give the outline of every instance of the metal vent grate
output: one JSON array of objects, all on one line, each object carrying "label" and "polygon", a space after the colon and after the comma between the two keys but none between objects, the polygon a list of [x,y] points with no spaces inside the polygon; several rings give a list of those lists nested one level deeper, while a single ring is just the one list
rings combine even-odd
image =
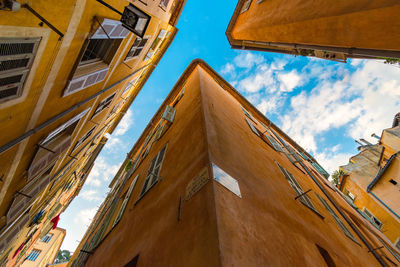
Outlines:
[{"label": "metal vent grate", "polygon": [[10,60],[0,61],[0,72],[3,71],[11,70],[12,69],[23,68],[27,67],[30,60],[30,58],[25,58],[21,59],[14,59]]},{"label": "metal vent grate", "polygon": [[0,99],[1,99],[12,96],[17,95],[18,91],[18,86],[14,87],[9,89],[3,90],[0,91]]},{"label": "metal vent grate", "polygon": [[34,52],[35,44],[36,43],[1,43],[0,46],[0,56],[13,55],[26,54],[30,54]]},{"label": "metal vent grate", "polygon": [[21,82],[21,80],[23,76],[23,74],[18,74],[18,75],[3,77],[5,78],[0,78],[0,86],[4,86],[7,85]]}]

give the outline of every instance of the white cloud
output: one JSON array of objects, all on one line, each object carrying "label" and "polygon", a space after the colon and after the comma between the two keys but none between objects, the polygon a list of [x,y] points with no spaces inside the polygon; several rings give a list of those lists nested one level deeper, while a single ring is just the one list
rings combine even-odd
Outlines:
[{"label": "white cloud", "polygon": [[336,170],[338,170],[339,166],[345,165],[348,163],[349,159],[353,155],[349,153],[334,153],[336,152],[332,150],[329,152],[325,152],[316,154],[315,157],[319,163],[327,172],[331,174]]},{"label": "white cloud", "polygon": [[371,133],[375,132],[379,133],[385,128],[390,127],[393,116],[399,110],[400,104],[400,69],[373,61],[364,61],[358,65],[358,69],[353,74],[348,74],[344,73],[343,79],[335,81],[330,79],[323,79],[310,93],[304,92],[291,98],[291,111],[282,117],[283,126],[283,130],[307,149],[316,152],[318,148],[314,137],[346,125],[346,133],[349,137],[356,138],[364,138],[369,139]]},{"label": "white cloud", "polygon": [[79,211],[78,216],[77,214],[73,221],[77,224],[88,225],[96,213],[97,209],[96,207],[94,208],[84,209]]},{"label": "white cloud", "polygon": [[255,65],[257,65],[263,62],[264,61],[264,57],[261,55],[249,52],[240,52],[239,55],[234,58],[234,62],[237,67],[250,69],[251,68]]},{"label": "white cloud", "polygon": [[86,183],[90,185],[92,185],[98,187],[105,181],[106,182],[113,178],[119,169],[120,166],[117,164],[113,165],[109,163],[106,159],[101,156],[99,156],[96,160],[94,165],[87,179]]},{"label": "white cloud", "polygon": [[296,70],[292,70],[292,71],[286,73],[282,73],[278,74],[278,79],[279,79],[281,83],[280,86],[280,90],[284,92],[290,92],[294,90],[294,88],[295,88],[302,85],[303,81],[302,82],[302,77],[298,74]]},{"label": "white cloud", "polygon": [[132,111],[129,108],[127,112],[124,116],[120,122],[115,130],[114,134],[115,136],[119,136],[123,135],[129,130],[133,123],[134,122],[133,117]]},{"label": "white cloud", "polygon": [[229,63],[226,63],[223,67],[220,72],[222,75],[231,74],[233,74],[235,70],[235,66],[232,64],[228,62]]},{"label": "white cloud", "polygon": [[86,200],[91,201],[99,201],[103,199],[98,191],[94,190],[84,190],[86,191],[81,191],[79,195],[80,196]]}]

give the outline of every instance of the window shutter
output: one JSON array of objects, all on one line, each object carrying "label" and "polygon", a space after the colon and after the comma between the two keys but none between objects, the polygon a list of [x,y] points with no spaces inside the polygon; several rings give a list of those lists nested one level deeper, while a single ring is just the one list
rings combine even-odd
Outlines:
[{"label": "window shutter", "polygon": [[256,135],[260,137],[260,135],[258,131],[253,124],[248,118],[245,118],[248,124],[251,129]]},{"label": "window shutter", "polygon": [[22,93],[23,86],[26,78],[34,59],[40,40],[40,38],[0,38],[0,101],[5,101],[20,96]]},{"label": "window shutter", "polygon": [[[129,34],[129,30],[125,29],[120,21],[108,19],[104,18],[101,24],[102,26],[103,27],[98,26],[97,30],[95,32],[91,37],[91,39],[108,39],[108,35],[111,39],[119,39],[124,38]],[[106,30],[107,34],[103,31]]]},{"label": "window shutter", "polygon": [[173,123],[175,114],[176,113],[176,109],[174,107],[167,105],[165,110],[162,116],[162,119],[169,121],[171,123]]},{"label": "window shutter", "polygon": [[88,87],[98,83],[104,80],[109,69],[109,67],[106,67],[106,68],[78,77],[72,79],[64,91],[63,96],[64,97],[84,89]]},{"label": "window shutter", "polygon": [[139,175],[138,174],[132,182],[125,197],[120,209],[117,216],[116,217],[113,224],[113,227],[119,222],[123,214],[127,204],[129,200],[133,190],[135,186]]},{"label": "window shutter", "polygon": [[71,136],[68,136],[63,139],[58,141],[58,144],[51,148],[54,152],[55,153],[45,150],[39,148],[38,152],[36,153],[34,158],[28,170],[28,180],[32,179],[35,176],[42,170],[48,166],[61,154],[70,147],[71,143]]}]

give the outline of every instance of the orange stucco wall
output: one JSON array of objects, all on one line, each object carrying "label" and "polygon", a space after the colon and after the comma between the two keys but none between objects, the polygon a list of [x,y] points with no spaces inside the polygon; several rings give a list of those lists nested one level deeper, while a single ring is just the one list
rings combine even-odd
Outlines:
[{"label": "orange stucco wall", "polygon": [[[104,238],[89,256],[85,266],[123,266],[139,254],[137,266],[293,266],[301,264],[308,266],[324,266],[326,262],[318,250],[316,244],[326,250],[337,266],[379,266],[377,261],[340,215],[338,215],[353,235],[357,243],[346,236],[313,192],[327,199],[318,187],[302,169],[294,166],[285,155],[274,150],[252,132],[245,120],[240,104],[255,115],[253,120],[266,123],[266,119],[260,115],[239,95],[227,86],[221,87],[224,83],[219,77],[213,75],[211,69],[196,60],[187,70],[163,105],[171,103],[185,81],[185,94],[176,106],[176,115],[173,123],[161,139],[154,143],[149,153],[126,184],[121,196],[125,194],[132,180],[139,174],[139,178],[121,220]],[[211,163],[215,163],[229,175],[238,181],[242,198],[236,195],[211,178],[193,197],[179,205],[179,198],[185,199],[187,185],[207,165],[211,176]],[[168,146],[160,174],[161,178],[142,198],[138,200],[151,160],[167,142]],[[278,162],[293,175],[304,190],[313,189],[308,195],[319,215],[295,199],[296,195],[274,161]],[[327,185],[326,179],[314,173],[315,178],[335,201],[361,224],[366,223],[339,195],[335,190]],[[144,138],[155,125],[149,125],[132,150],[136,151],[143,144]],[[395,260],[384,248],[376,252]],[[152,121],[157,121],[163,110],[162,106]],[[261,130],[261,123],[255,126]],[[373,228],[369,233],[375,235]]]},{"label": "orange stucco wall", "polygon": [[327,46],[350,47],[387,50],[400,50],[400,21],[398,17],[400,10],[400,5],[398,1],[394,0],[387,1],[383,0],[332,0],[328,1],[318,0],[305,1],[299,0],[269,0],[260,2],[252,1],[249,10],[239,15],[232,31],[232,38],[240,40],[251,40],[255,41],[309,44]]}]

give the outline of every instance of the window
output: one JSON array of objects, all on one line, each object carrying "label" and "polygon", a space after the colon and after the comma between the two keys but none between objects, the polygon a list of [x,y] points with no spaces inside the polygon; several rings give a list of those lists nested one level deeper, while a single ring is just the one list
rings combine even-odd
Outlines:
[{"label": "window", "polygon": [[383,224],[380,220],[376,217],[366,208],[364,208],[364,214],[368,217],[370,221],[374,226],[380,230],[382,228]]},{"label": "window", "polygon": [[126,60],[130,58],[133,58],[139,56],[139,55],[143,49],[148,40],[148,38],[145,38],[143,39],[139,37],[137,37],[132,46],[125,59]]},{"label": "window", "polygon": [[388,181],[394,185],[397,185],[397,181],[396,181],[392,179],[391,179]]},{"label": "window", "polygon": [[135,186],[139,175],[137,175],[133,180],[131,183],[129,188],[126,194],[120,209],[114,221],[113,226],[114,227],[120,220],[123,214],[127,204],[129,200],[133,190]]},{"label": "window", "polygon": [[253,0],[249,0],[245,1],[240,12],[241,13],[242,13],[246,12],[249,8],[251,4],[251,1]]},{"label": "window", "polygon": [[141,37],[143,37],[147,27],[150,21],[151,17],[147,14],[130,3],[129,5],[125,7],[123,14],[120,21],[122,22],[123,26],[131,31],[137,35]]},{"label": "window", "polygon": [[138,255],[134,257],[131,261],[124,265],[124,267],[136,267],[138,262],[139,255]]},{"label": "window", "polygon": [[329,178],[330,174],[325,171],[325,169],[316,162],[311,162],[312,166],[316,169],[316,171],[326,178],[326,179]]},{"label": "window", "polygon": [[53,236],[53,234],[46,234],[41,240],[41,242],[48,243],[49,243],[49,242]]},{"label": "window", "polygon": [[59,127],[50,133],[40,144],[43,145],[47,144],[49,142],[62,134],[62,133],[67,132],[70,134],[72,134],[73,130],[74,130],[77,123],[87,112],[90,109],[88,108],[63,124]]},{"label": "window", "polygon": [[326,200],[316,193],[315,194],[331,215],[335,221],[344,233],[344,234],[355,242],[358,243],[358,241],[357,241],[349,230],[339,217],[335,212],[330,206],[327,202]]},{"label": "window", "polygon": [[161,6],[165,8],[167,8],[169,1],[170,0],[161,0],[160,5]]},{"label": "window", "polygon": [[0,38],[0,103],[18,97],[22,95],[23,86],[33,62],[40,40],[40,38]]},{"label": "window", "polygon": [[167,32],[166,30],[160,30],[160,31],[157,37],[153,42],[146,56],[146,58],[145,60],[149,59],[157,52],[159,47],[160,47],[162,42],[166,36]]},{"label": "window", "polygon": [[110,96],[102,100],[98,105],[95,111],[92,116],[92,118],[102,111],[110,105],[115,95],[115,93]]},{"label": "window", "polygon": [[399,249],[400,251],[400,237],[399,237],[395,245],[397,249]]},{"label": "window", "polygon": [[176,112],[176,109],[174,107],[167,105],[164,112],[162,116],[162,120],[163,119],[171,123],[174,121],[174,117]]},{"label": "window", "polygon": [[290,172],[288,171],[278,163],[276,162],[281,171],[282,172],[289,183],[291,187],[292,187],[296,194],[298,196],[302,195],[303,196],[299,197],[300,201],[306,206],[318,214],[319,214],[315,207],[307,195],[305,194],[300,185]]},{"label": "window", "polygon": [[284,151],[281,145],[280,144],[273,136],[266,132],[264,135],[272,145],[275,150],[280,152],[284,152]]},{"label": "window", "polygon": [[30,253],[26,259],[27,260],[31,261],[35,261],[38,257],[41,252],[40,250],[33,249]]},{"label": "window", "polygon": [[318,250],[326,263],[328,267],[336,267],[336,265],[333,260],[329,253],[322,247],[317,244],[316,245]]},{"label": "window", "polygon": [[87,47],[79,64],[80,65],[88,64],[91,63],[104,60],[112,45],[114,40],[112,39],[90,39]]},{"label": "window", "polygon": [[247,118],[245,118],[248,124],[251,129],[257,136],[261,137],[260,133],[259,132],[255,127],[251,121]]},{"label": "window", "polygon": [[151,162],[150,167],[148,171],[147,176],[142,189],[140,196],[141,197],[158,181],[159,175],[161,168],[162,163],[164,158],[167,145],[165,145],[160,151],[153,159]]},{"label": "window", "polygon": [[96,127],[94,127],[91,129],[84,135],[78,140],[74,148],[72,149],[75,150],[77,148],[89,138],[92,134]]}]

